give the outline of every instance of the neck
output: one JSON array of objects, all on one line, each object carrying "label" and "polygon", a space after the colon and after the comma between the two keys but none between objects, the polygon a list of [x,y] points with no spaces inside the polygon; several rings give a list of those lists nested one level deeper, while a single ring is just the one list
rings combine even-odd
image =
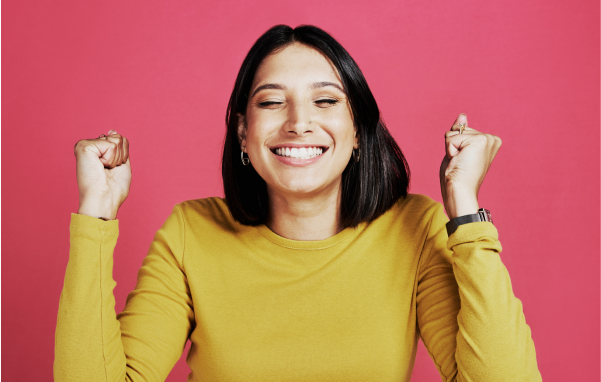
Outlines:
[{"label": "neck", "polygon": [[310,197],[300,197],[296,195],[282,195],[275,192],[268,192],[269,206],[269,215],[266,224],[273,232],[287,239],[303,241],[309,241],[324,240],[335,235],[343,230],[340,224],[340,217],[341,187],[337,187],[333,190]]}]

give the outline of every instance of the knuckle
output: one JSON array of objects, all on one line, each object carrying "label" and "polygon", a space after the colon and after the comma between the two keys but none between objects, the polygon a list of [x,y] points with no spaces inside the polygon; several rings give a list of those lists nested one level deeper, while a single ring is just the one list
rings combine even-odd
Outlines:
[{"label": "knuckle", "polygon": [[477,142],[482,143],[486,143],[488,140],[487,134],[476,134],[474,138]]},{"label": "knuckle", "polygon": [[82,150],[87,144],[87,140],[83,139],[82,139],[78,141],[77,141],[74,146],[74,151],[76,152]]}]

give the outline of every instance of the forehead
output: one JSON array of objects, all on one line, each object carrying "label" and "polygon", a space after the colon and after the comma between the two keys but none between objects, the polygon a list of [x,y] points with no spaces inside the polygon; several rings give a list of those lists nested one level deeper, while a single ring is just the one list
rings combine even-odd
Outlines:
[{"label": "forehead", "polygon": [[279,51],[264,58],[258,68],[253,81],[253,87],[265,83],[285,83],[304,82],[311,83],[321,81],[329,81],[341,84],[340,78],[335,67],[325,55],[315,49],[299,43],[294,43]]}]

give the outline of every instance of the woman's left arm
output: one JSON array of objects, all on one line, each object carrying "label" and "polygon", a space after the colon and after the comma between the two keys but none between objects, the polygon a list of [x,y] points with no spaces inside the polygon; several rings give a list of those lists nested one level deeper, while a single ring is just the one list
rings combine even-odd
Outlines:
[{"label": "woman's left arm", "polygon": [[417,307],[418,325],[423,340],[445,381],[540,381],[541,377],[537,367],[534,345],[522,309],[521,302],[514,296],[509,275],[500,258],[501,246],[496,228],[489,222],[479,222],[460,225],[449,238],[446,231],[446,222],[456,217],[476,213],[478,209],[477,195],[486,174],[501,145],[500,137],[481,133],[467,126],[467,116],[460,114],[450,131],[445,134],[446,154],[440,169],[440,183],[447,219],[439,204],[434,208],[418,277]]},{"label": "woman's left arm", "polygon": [[417,318],[420,335],[424,344],[434,361],[443,381],[542,381],[537,365],[535,349],[530,329],[526,322],[520,300],[513,293],[509,275],[500,257],[501,247],[496,229],[491,222],[478,222],[460,225],[451,236],[447,237],[446,226],[447,218],[440,203],[436,203],[431,212],[432,216],[429,230],[424,247],[418,276],[417,303]]}]

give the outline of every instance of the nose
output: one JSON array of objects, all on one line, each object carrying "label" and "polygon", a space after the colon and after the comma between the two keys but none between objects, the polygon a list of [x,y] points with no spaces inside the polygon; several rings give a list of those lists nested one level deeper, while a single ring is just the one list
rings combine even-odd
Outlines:
[{"label": "nose", "polygon": [[293,133],[299,136],[303,136],[306,134],[313,132],[315,124],[311,119],[309,109],[304,105],[297,103],[289,107],[288,118],[285,126],[285,130],[290,133]]}]

